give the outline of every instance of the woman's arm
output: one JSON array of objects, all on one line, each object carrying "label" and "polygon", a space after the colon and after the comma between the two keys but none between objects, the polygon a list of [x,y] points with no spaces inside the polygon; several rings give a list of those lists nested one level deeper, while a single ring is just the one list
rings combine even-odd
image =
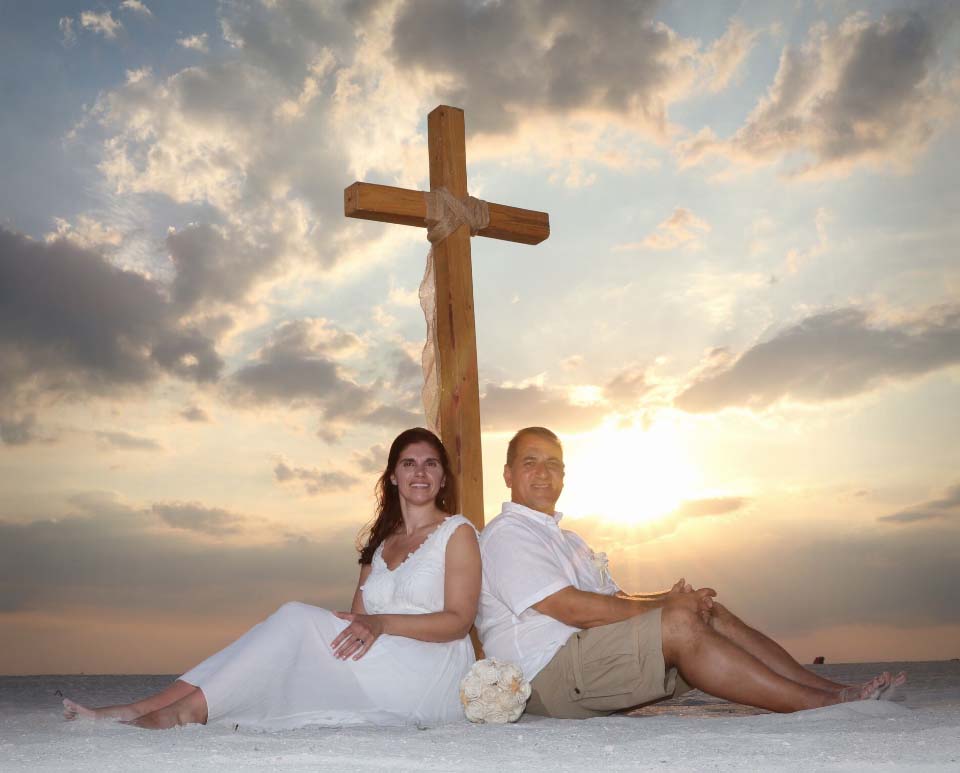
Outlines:
[{"label": "woman's arm", "polygon": [[385,633],[431,642],[445,642],[463,638],[469,631],[476,616],[481,580],[481,560],[476,534],[472,527],[464,524],[457,528],[451,536],[446,547],[444,589],[444,609],[439,612],[420,614],[387,614],[371,615],[360,613],[336,613],[341,619],[350,620],[350,625],[331,643],[337,657],[359,659],[367,652],[378,637]]},{"label": "woman's arm", "polygon": [[357,614],[365,614],[366,612],[363,601],[362,587],[365,583],[372,569],[372,564],[366,564],[361,566],[360,575],[351,606],[351,612]]}]

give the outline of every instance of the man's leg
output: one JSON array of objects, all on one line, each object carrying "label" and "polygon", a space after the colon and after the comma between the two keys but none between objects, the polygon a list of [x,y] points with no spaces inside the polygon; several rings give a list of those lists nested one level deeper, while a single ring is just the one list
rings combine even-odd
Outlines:
[{"label": "man's leg", "polygon": [[705,623],[698,614],[685,607],[668,606],[661,611],[661,633],[664,658],[668,666],[675,666],[689,684],[719,698],[778,712],[788,712],[825,706],[848,700],[873,697],[876,690],[864,688],[858,693],[849,695],[830,689],[824,689],[797,682],[778,673],[750,652]]},{"label": "man's leg", "polygon": [[824,678],[806,669],[775,641],[745,623],[720,603],[714,602],[710,622],[716,631],[752,655],[773,671],[795,682],[823,690],[839,691],[847,686]]}]

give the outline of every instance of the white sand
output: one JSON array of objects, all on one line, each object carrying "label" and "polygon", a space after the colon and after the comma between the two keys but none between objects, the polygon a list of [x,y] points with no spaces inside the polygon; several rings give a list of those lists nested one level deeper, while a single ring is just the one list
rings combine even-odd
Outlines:
[{"label": "white sand", "polygon": [[[0,770],[191,770],[369,770],[612,770],[650,768],[677,770],[900,770],[960,770],[960,663],[907,664],[912,680],[903,702],[861,702],[790,715],[756,714],[696,693],[679,702],[645,710],[639,715],[580,721],[564,721],[525,717],[513,726],[475,726],[465,722],[434,729],[315,728],[278,733],[195,726],[159,732],[144,731],[106,722],[63,722],[59,714],[57,688],[80,699],[101,698],[100,703],[122,699],[132,690],[151,690],[167,681],[158,677],[0,677]],[[825,668],[830,676],[856,677],[877,670],[877,665]]]}]

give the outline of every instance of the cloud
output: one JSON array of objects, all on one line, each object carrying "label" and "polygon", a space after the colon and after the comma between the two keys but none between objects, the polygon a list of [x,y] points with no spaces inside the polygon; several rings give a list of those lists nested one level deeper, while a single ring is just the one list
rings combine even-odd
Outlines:
[{"label": "cloud", "polygon": [[378,475],[384,471],[388,456],[388,448],[382,444],[377,444],[370,447],[366,453],[354,452],[352,456],[354,462],[362,472]]},{"label": "cloud", "polygon": [[605,386],[603,392],[606,399],[615,406],[629,409],[635,407],[640,397],[647,393],[654,386],[647,380],[646,369],[633,367],[625,369],[614,376]]},{"label": "cloud", "polygon": [[35,439],[34,427],[36,423],[34,414],[28,414],[19,418],[7,417],[0,416],[0,441],[8,445],[25,445],[31,442]]},{"label": "cloud", "polygon": [[242,524],[248,519],[220,508],[205,507],[201,504],[192,502],[154,503],[150,510],[165,523],[173,528],[191,531],[210,536],[220,536],[237,534],[242,531]]},{"label": "cloud", "polygon": [[677,207],[669,217],[658,225],[654,231],[644,238],[642,242],[616,245],[613,249],[619,251],[646,248],[656,250],[669,250],[684,246],[696,248],[702,247],[701,235],[710,232],[711,225],[685,208]]},{"label": "cloud", "polygon": [[328,418],[355,416],[373,408],[371,391],[347,377],[334,357],[359,347],[361,341],[353,334],[342,330],[323,319],[301,319],[281,324],[271,335],[267,342],[255,356],[253,362],[242,367],[231,377],[232,393],[242,402],[259,403],[311,404],[321,406]]},{"label": "cloud", "polygon": [[576,531],[589,532],[591,540],[595,540],[606,546],[616,545],[620,548],[644,544],[672,534],[684,523],[690,520],[731,515],[745,510],[752,502],[749,498],[741,496],[722,496],[688,500],[684,501],[672,511],[654,521],[637,524],[614,521],[601,517],[589,517],[576,520]]},{"label": "cloud", "polygon": [[[69,510],[49,518],[22,523],[0,522],[0,605],[11,611],[60,611],[78,608],[135,615],[148,608],[151,615],[178,614],[215,618],[256,614],[295,598],[334,608],[348,603],[357,578],[357,552],[352,548],[356,528],[325,529],[322,539],[277,530],[273,538],[255,543],[198,539],[196,529],[168,526],[164,518],[211,528],[220,537],[239,516],[200,504],[160,503],[157,510],[135,508],[111,494],[92,492],[72,497]],[[357,529],[363,520],[358,512]]]},{"label": "cloud", "polygon": [[358,478],[345,472],[333,470],[321,471],[315,468],[291,467],[281,460],[274,468],[274,478],[281,483],[297,480],[303,482],[305,490],[310,496],[327,493],[345,491],[360,482]]},{"label": "cloud", "polygon": [[536,385],[521,387],[505,387],[487,383],[485,392],[481,399],[481,419],[484,429],[496,431],[514,431],[520,427],[533,425],[548,426],[559,432],[576,433],[585,431],[600,424],[606,414],[606,408],[601,405],[582,405],[572,403],[566,394],[560,390],[546,388]]},{"label": "cloud", "polygon": [[564,116],[582,110],[629,118],[633,125],[661,136],[667,129],[667,103],[686,92],[695,77],[697,42],[684,39],[654,19],[654,4],[611,1],[598,4],[555,2],[544,0],[520,3],[477,3],[424,0],[404,4],[396,16],[391,53],[400,68],[416,70],[436,79],[438,97],[443,103],[463,106],[471,116],[469,129],[474,132],[503,133],[512,131],[527,115],[546,112]]},{"label": "cloud", "polygon": [[76,43],[77,36],[73,18],[69,17],[61,17],[58,23],[58,27],[62,36],[61,41],[64,47],[70,47]]},{"label": "cloud", "polygon": [[802,47],[785,47],[774,82],[744,123],[729,140],[720,140],[708,126],[678,147],[683,164],[695,164],[713,153],[757,165],[781,161],[795,162],[791,174],[846,170],[857,164],[870,163],[904,167],[927,146],[950,111],[956,95],[942,85],[938,70],[938,46],[957,15],[954,5],[933,2],[912,10],[894,11],[873,22],[863,12],[849,17],[835,30],[824,24],[814,26]]},{"label": "cloud", "polygon": [[212,340],[196,329],[179,321],[178,315],[166,298],[163,286],[141,274],[111,265],[100,254],[61,239],[44,244],[0,227],[0,361],[4,363],[0,378],[0,404],[35,399],[42,395],[75,397],[111,393],[148,384],[164,375],[202,383],[216,380],[223,365]]},{"label": "cloud", "polygon": [[815,314],[761,342],[736,357],[722,351],[713,352],[690,384],[675,399],[675,405],[685,411],[697,413],[717,411],[729,406],[761,410],[782,399],[810,403],[846,398],[876,388],[889,381],[911,379],[939,369],[960,363],[960,306],[942,306],[932,308],[914,318],[893,322],[874,321],[863,309],[845,308]]},{"label": "cloud", "polygon": [[154,439],[146,437],[134,435],[126,432],[118,431],[96,431],[94,434],[99,442],[104,446],[110,448],[115,448],[127,450],[162,450],[162,446]]},{"label": "cloud", "polygon": [[706,73],[706,88],[710,91],[716,93],[726,88],[737,74],[756,42],[760,31],[748,29],[741,21],[734,19],[729,25],[723,36],[715,41],[703,55],[701,65]]},{"label": "cloud", "polygon": [[177,44],[186,49],[198,51],[204,53],[209,53],[208,36],[206,32],[177,39]]},{"label": "cloud", "polygon": [[190,422],[205,423],[210,421],[210,416],[205,410],[198,406],[189,406],[180,412],[181,417]]},{"label": "cloud", "polygon": [[115,39],[120,31],[124,30],[121,22],[113,18],[109,11],[96,12],[92,11],[83,11],[80,15],[80,23],[83,28],[102,35],[108,39]]},{"label": "cloud", "polygon": [[141,14],[150,17],[153,15],[150,9],[140,0],[123,0],[120,4],[120,10],[127,10]]},{"label": "cloud", "polygon": [[169,232],[166,242],[170,258],[177,270],[171,288],[174,301],[188,311],[204,302],[215,301],[234,303],[242,301],[257,280],[277,267],[277,255],[266,245],[258,246],[248,242],[230,229],[206,224],[188,226],[182,230]]},{"label": "cloud", "polygon": [[879,517],[877,521],[908,524],[924,521],[938,521],[952,519],[960,519],[960,483],[948,489],[943,498],[931,500],[891,514]]}]

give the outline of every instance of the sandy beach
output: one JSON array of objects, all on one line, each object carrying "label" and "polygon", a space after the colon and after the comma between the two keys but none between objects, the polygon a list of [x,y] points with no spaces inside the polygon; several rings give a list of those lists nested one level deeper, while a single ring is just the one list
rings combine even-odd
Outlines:
[{"label": "sandy beach", "polygon": [[911,680],[902,700],[859,702],[789,715],[769,714],[731,705],[698,692],[630,715],[583,721],[549,720],[526,716],[512,726],[476,726],[465,722],[436,728],[314,728],[274,733],[220,726],[197,726],[150,733],[110,722],[62,721],[57,691],[94,704],[124,700],[165,685],[169,676],[49,676],[0,678],[0,767],[5,771],[70,770],[81,771],[166,770],[442,770],[631,770],[652,768],[686,770],[960,770],[960,661],[926,663],[829,665],[817,669],[833,678],[853,680],[880,670],[907,669]]}]

